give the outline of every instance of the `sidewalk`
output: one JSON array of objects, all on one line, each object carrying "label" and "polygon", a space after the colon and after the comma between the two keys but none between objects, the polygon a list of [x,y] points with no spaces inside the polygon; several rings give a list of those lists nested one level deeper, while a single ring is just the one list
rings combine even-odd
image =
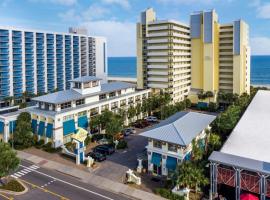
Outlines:
[{"label": "sidewalk", "polygon": [[115,193],[122,194],[129,196],[136,199],[151,200],[155,199],[156,200],[163,200],[165,199],[161,197],[154,194],[137,189],[130,187],[127,185],[121,183],[115,182],[106,178],[96,175],[68,166],[64,165],[60,163],[42,158],[25,152],[19,151],[18,152],[18,156],[22,159],[26,160],[45,168],[58,171],[60,172],[80,179],[84,182],[90,184],[99,188],[107,190]]}]

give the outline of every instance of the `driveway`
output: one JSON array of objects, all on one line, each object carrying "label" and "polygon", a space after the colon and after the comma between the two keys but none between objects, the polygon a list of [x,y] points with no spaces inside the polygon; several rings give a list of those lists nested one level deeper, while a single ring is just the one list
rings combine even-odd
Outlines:
[{"label": "driveway", "polygon": [[111,180],[123,183],[124,177],[125,177],[125,173],[128,169],[132,169],[132,170],[136,169],[137,165],[137,155],[142,153],[145,148],[147,144],[147,138],[137,135],[143,131],[142,129],[137,129],[137,133],[133,135],[131,135],[125,138],[125,139],[128,143],[128,148],[124,150],[119,150],[112,155],[107,157],[107,160],[101,163],[99,167],[92,172],[97,175],[105,177],[111,179]]}]

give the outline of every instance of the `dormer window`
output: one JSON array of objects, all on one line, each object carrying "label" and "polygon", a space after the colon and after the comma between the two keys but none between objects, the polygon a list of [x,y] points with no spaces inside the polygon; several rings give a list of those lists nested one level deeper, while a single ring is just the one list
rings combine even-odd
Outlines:
[{"label": "dormer window", "polygon": [[81,89],[81,83],[75,82],[74,88],[79,89]]},{"label": "dormer window", "polygon": [[78,99],[80,100],[76,100],[76,106],[81,105],[85,103],[85,99]]},{"label": "dormer window", "polygon": [[116,93],[115,92],[111,92],[110,94],[109,92],[109,97],[115,97],[116,95]]},{"label": "dormer window", "polygon": [[91,86],[91,82],[86,82],[88,83],[84,83],[84,89],[92,87]]},{"label": "dormer window", "polygon": [[92,83],[92,87],[95,87],[99,85],[98,82],[99,81],[93,81]]}]

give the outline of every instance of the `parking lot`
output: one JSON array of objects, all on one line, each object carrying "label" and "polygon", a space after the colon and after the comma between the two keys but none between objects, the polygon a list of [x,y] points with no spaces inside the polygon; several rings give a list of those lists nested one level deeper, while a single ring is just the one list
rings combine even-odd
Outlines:
[{"label": "parking lot", "polygon": [[142,153],[144,151],[145,147],[147,144],[147,139],[138,135],[144,130],[142,129],[136,129],[136,134],[133,134],[126,137],[125,138],[128,144],[128,148],[123,150],[118,150],[113,154],[109,156],[107,156],[107,160],[100,163],[99,162],[99,167],[94,170],[93,172],[94,174],[108,178],[114,181],[123,182],[123,178],[125,177],[125,172],[129,169],[135,169],[137,166],[137,155]]}]

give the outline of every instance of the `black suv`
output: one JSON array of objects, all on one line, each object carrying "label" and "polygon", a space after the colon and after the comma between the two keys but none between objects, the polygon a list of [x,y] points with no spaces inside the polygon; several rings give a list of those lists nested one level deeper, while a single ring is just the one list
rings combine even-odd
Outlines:
[{"label": "black suv", "polygon": [[104,145],[99,145],[94,148],[93,151],[93,152],[97,152],[105,155],[110,155],[114,153],[115,151],[115,149],[113,145],[107,144],[102,144]]},{"label": "black suv", "polygon": [[86,156],[86,157],[90,156],[91,157],[96,161],[101,162],[105,160],[106,160],[106,155],[102,154],[98,152],[89,152]]}]

